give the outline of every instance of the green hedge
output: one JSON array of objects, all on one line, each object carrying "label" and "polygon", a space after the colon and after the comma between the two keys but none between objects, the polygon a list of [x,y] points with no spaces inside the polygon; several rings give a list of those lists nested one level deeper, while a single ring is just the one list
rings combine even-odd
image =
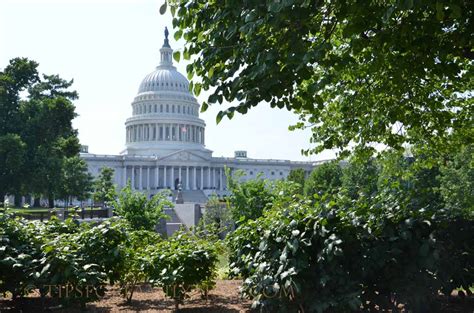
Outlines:
[{"label": "green hedge", "polygon": [[346,312],[362,310],[393,309],[400,303],[413,312],[432,312],[436,310],[435,301],[439,291],[449,294],[454,288],[461,287],[467,290],[474,284],[474,246],[470,237],[474,232],[474,219],[472,215],[430,211],[425,209],[417,211],[407,210],[398,206],[399,202],[386,197],[373,199],[360,199],[356,202],[336,196],[324,202],[317,202],[314,206],[307,200],[286,198],[274,202],[273,207],[257,220],[251,220],[239,227],[228,239],[230,250],[231,274],[244,278],[242,290],[244,295],[254,300],[254,306],[264,310],[286,312]]}]

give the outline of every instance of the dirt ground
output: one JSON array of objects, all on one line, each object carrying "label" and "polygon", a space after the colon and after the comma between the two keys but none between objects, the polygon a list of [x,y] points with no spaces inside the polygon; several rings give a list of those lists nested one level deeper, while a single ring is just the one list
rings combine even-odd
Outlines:
[{"label": "dirt ground", "polygon": [[[126,304],[124,298],[120,296],[118,288],[114,287],[110,288],[105,295],[100,301],[87,304],[87,312],[100,313],[121,312],[121,313],[136,312],[174,312],[174,301],[165,297],[161,289],[157,288],[152,289],[148,286],[143,286],[135,292],[131,305]],[[221,280],[217,282],[216,288],[210,291],[207,299],[202,299],[201,294],[197,291],[193,291],[180,307],[179,312],[192,312],[227,313],[250,312],[251,301],[240,299],[238,289],[242,282],[238,280]],[[22,303],[14,307],[11,300],[0,300],[0,313],[12,312],[32,313],[41,312],[41,304],[38,298],[25,298]],[[68,313],[85,312],[77,307],[63,309],[53,307],[45,312],[64,313]]]},{"label": "dirt ground", "polygon": [[[121,313],[134,312],[174,312],[174,302],[168,298],[166,298],[161,290],[157,288],[152,289],[148,286],[141,286],[135,293],[131,304],[126,304],[124,299],[120,295],[118,289],[114,287],[107,291],[106,295],[99,301],[87,304],[87,312],[97,313],[100,312],[108,313],[117,312]],[[211,291],[207,299],[203,299],[198,291],[192,292],[190,298],[186,299],[178,312],[187,312],[226,313],[251,312],[250,307],[252,302],[240,298],[238,291],[241,281],[237,280],[221,280],[217,282],[216,288]],[[84,312],[78,307],[70,307],[66,309],[55,307],[53,301],[45,304],[51,308],[45,311],[41,310],[42,306],[39,298],[35,297],[24,298],[20,303],[17,303],[15,307],[10,299],[0,299],[0,313],[11,313],[15,312],[28,313],[44,312],[63,313],[75,313]],[[474,313],[474,297],[462,298],[454,294],[449,297],[440,297],[439,301],[442,305],[441,313]]]}]

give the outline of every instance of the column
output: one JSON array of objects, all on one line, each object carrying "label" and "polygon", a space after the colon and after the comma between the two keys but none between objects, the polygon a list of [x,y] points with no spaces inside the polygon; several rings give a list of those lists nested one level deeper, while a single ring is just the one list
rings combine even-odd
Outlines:
[{"label": "column", "polygon": [[186,190],[189,190],[190,189],[189,178],[189,166],[187,166],[186,169]]},{"label": "column", "polygon": [[159,167],[158,164],[155,168],[155,189],[159,189]]},{"label": "column", "polygon": [[135,168],[133,165],[131,168],[132,173],[131,174],[131,184],[132,190],[135,190]]},{"label": "column", "polygon": [[164,169],[164,188],[168,187],[167,186],[167,168],[165,164]]},{"label": "column", "polygon": [[179,183],[182,184],[182,171],[181,166],[179,166],[178,173],[178,175]]},{"label": "column", "polygon": [[210,188],[211,186],[211,167],[208,167],[208,186],[206,187]]},{"label": "column", "polygon": [[150,190],[150,167],[147,167],[147,190]]},{"label": "column", "polygon": [[196,165],[193,169],[193,182],[192,187],[193,185],[193,190],[194,190],[198,189],[196,187],[196,182],[197,178],[196,173]]},{"label": "column", "polygon": [[143,188],[143,168],[141,165],[139,168],[139,190],[142,190]]},{"label": "column", "polygon": [[172,166],[171,169],[171,189],[174,190],[175,190],[175,186],[174,182],[175,184],[174,173],[174,166]]},{"label": "column", "polygon": [[180,132],[179,124],[176,124],[176,128],[175,137],[176,135],[175,141],[179,141],[179,130]]},{"label": "column", "polygon": [[223,188],[223,168],[220,168],[219,171],[219,177],[220,175],[219,182],[219,190],[221,190],[222,192]]},{"label": "column", "polygon": [[153,137],[152,138],[153,132],[152,126],[151,124],[147,124],[149,125],[148,128],[149,132],[148,137],[148,141],[151,141]]},{"label": "column", "polygon": [[122,176],[122,187],[125,187],[127,183],[126,178],[126,172],[127,168],[125,164],[123,167]]},{"label": "column", "polygon": [[160,140],[164,140],[165,129],[164,128],[164,124],[162,124],[160,125],[161,133]]},{"label": "column", "polygon": [[203,189],[204,185],[203,187],[203,183],[204,179],[203,181],[203,175],[204,167],[201,166],[201,183],[200,187],[202,191]]},{"label": "column", "polygon": [[217,174],[216,171],[218,169],[214,168],[213,169],[213,187],[216,188],[217,188],[217,181],[216,177],[217,179],[216,174]]}]

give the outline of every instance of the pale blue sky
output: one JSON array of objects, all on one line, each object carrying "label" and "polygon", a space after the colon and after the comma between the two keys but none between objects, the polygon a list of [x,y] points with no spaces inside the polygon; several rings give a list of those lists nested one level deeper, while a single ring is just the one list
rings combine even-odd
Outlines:
[{"label": "pale blue sky", "polygon": [[[173,34],[170,14],[163,16],[158,12],[163,0],[62,0],[50,1],[32,0],[0,0],[0,68],[4,68],[10,59],[18,56],[30,58],[40,63],[40,73],[57,74],[66,79],[74,79],[74,87],[79,93],[80,98],[75,103],[79,115],[74,121],[74,127],[78,129],[81,143],[89,146],[89,152],[103,154],[118,154],[124,147],[125,131],[124,120],[131,115],[131,103],[141,81],[147,73],[153,71],[159,60],[159,49],[163,42],[163,31],[165,24]],[[206,121],[206,147],[214,151],[214,156],[233,156],[234,150],[248,150],[248,157],[300,160],[313,160],[324,159],[334,156],[331,152],[309,157],[301,156],[300,151],[309,147],[310,131],[287,131],[288,126],[297,121],[297,116],[285,110],[272,109],[265,103],[243,115],[235,115],[233,120],[224,119],[218,126],[214,121],[220,105],[215,105],[200,116]],[[182,49],[184,42],[177,42],[170,36],[171,47],[175,49]],[[182,61],[174,66],[184,74],[186,64]],[[206,92],[197,97],[200,103],[207,98]]]}]

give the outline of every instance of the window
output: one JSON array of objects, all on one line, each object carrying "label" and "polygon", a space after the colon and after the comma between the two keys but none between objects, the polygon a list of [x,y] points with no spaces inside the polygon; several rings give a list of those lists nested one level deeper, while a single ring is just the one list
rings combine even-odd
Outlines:
[{"label": "window", "polygon": [[166,113],[169,113],[169,104],[166,104]]},{"label": "window", "polygon": [[180,113],[181,113],[181,108],[179,104],[177,107],[177,112]]},{"label": "window", "polygon": [[157,106],[155,103],[154,107],[154,111],[156,114],[157,110]]},{"label": "window", "polygon": [[271,175],[274,175],[275,174],[273,170],[271,173]]},{"label": "window", "polygon": [[284,173],[280,171],[280,176],[284,175],[282,174]]},{"label": "window", "polygon": [[161,104],[160,107],[160,112],[163,112],[163,104]]},{"label": "window", "polygon": [[172,113],[175,113],[175,105],[172,105]]},{"label": "window", "polygon": [[253,175],[253,171],[250,171],[250,175]]}]

